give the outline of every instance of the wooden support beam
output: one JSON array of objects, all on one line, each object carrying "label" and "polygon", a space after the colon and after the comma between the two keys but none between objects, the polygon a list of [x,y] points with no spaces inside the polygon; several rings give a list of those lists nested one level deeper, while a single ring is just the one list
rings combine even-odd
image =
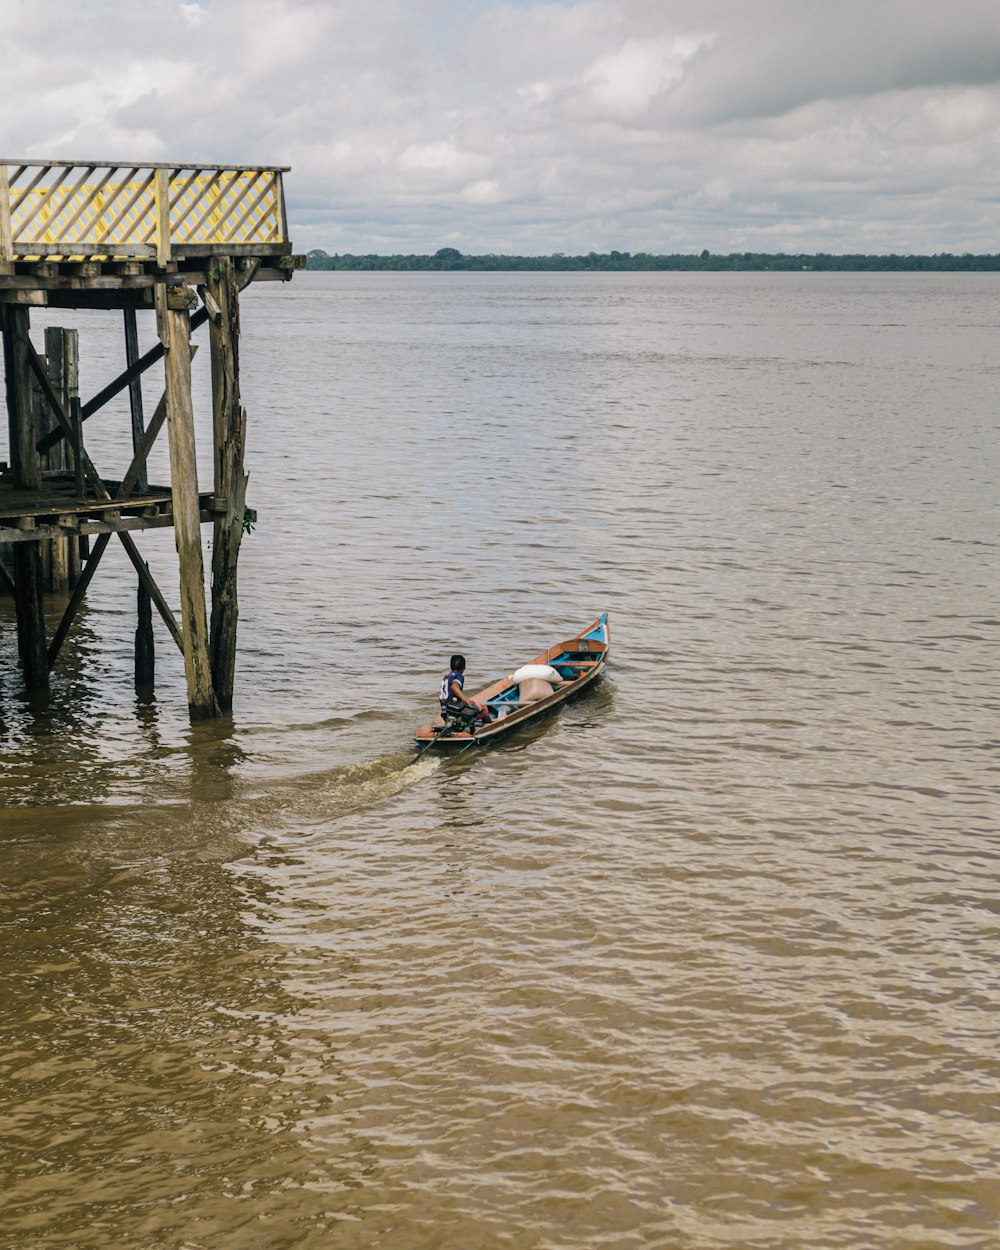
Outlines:
[{"label": "wooden support beam", "polygon": [[35,691],[48,690],[48,672],[46,638],[44,615],[44,592],[40,543],[20,543],[13,548],[15,596],[19,652],[26,688]]},{"label": "wooden support beam", "polygon": [[0,559],[0,584],[12,597],[16,595],[16,587],[13,577]]},{"label": "wooden support beam", "polygon": [[[46,291],[34,289],[7,289],[6,284],[4,289],[0,289],[0,304],[11,304],[17,306],[34,306],[38,307],[45,306],[48,301]],[[17,278],[6,278],[5,283],[17,282]]]},{"label": "wooden support beam", "polygon": [[[82,420],[80,416],[80,402],[78,396],[70,400],[71,432],[70,441],[73,453],[75,495],[79,499],[85,498],[85,482],[83,464],[84,448],[83,441]],[[79,555],[81,560],[89,559],[89,539],[81,537],[79,541]]]},{"label": "wooden support beam", "polygon": [[[182,655],[185,651],[183,633],[175,617],[131,537],[127,532],[116,530],[150,602],[157,607],[158,612]],[[76,615],[85,591],[112,536],[109,531],[100,534],[88,559],[73,595],[55,635],[47,657],[49,668],[53,667],[62,645]],[[165,517],[164,523],[171,523]]]},{"label": "wooden support beam", "polygon": [[[70,413],[72,399],[78,395],[78,330],[50,326],[45,328],[45,368],[65,412]],[[52,539],[50,550],[50,568],[49,589],[57,593],[71,590],[77,583],[81,570],[79,544],[74,538]],[[72,446],[68,440],[61,439],[47,452],[42,454],[42,470],[65,470],[73,468]],[[39,428],[44,432],[60,425],[55,413],[50,413],[47,422]]]},{"label": "wooden support beam", "polygon": [[252,258],[254,259],[242,261],[243,267],[240,272],[238,282],[238,290],[242,291],[254,281],[261,266],[261,262],[260,258]]},{"label": "wooden support beam", "polygon": [[[141,381],[141,374],[136,374],[128,383],[133,448],[134,453],[141,444],[145,430]],[[137,319],[135,309],[125,309],[123,313],[124,331],[127,364],[129,371],[139,360]],[[148,483],[145,462],[139,468],[136,484],[141,491],[147,489]]]},{"label": "wooden support beam", "polygon": [[30,368],[40,384],[42,392],[59,422],[62,434],[74,445],[74,454],[78,468],[82,466],[85,478],[91,483],[99,500],[112,498],[104,486],[103,480],[82,446],[82,439],[78,439],[72,418],[64,409],[60,398],[56,393],[51,381],[45,368],[29,339],[26,343],[27,357]]},{"label": "wooden support beam", "polygon": [[0,308],[0,326],[3,336],[10,458],[16,486],[27,489],[36,489],[40,483],[40,463],[35,447],[34,415],[31,404],[30,360],[32,351],[29,337],[30,313],[26,307],[6,305]]},{"label": "wooden support beam", "polygon": [[165,349],[165,382],[175,541],[180,565],[180,585],[184,651],[189,710],[192,721],[218,716],[220,711],[212,684],[205,594],[191,378],[190,334],[191,320],[183,308],[172,307],[166,286],[161,284],[156,287],[158,332]]},{"label": "wooden support beam", "polygon": [[[79,578],[79,545],[67,538],[53,540],[51,546],[51,570],[49,589],[56,593],[66,593],[75,585]],[[59,516],[60,525],[65,525],[65,517]]]},{"label": "wooden support beam", "polygon": [[156,606],[161,617],[175,642],[187,661],[187,654],[183,632],[177,621],[131,537],[127,532],[118,531],[118,536],[152,602]]},{"label": "wooden support beam", "polygon": [[[155,677],[155,653],[149,592],[140,580],[137,587],[134,681],[136,690],[141,692],[153,689]],[[129,393],[134,457],[143,443],[145,432],[141,385],[141,378],[138,374],[129,382]],[[135,309],[125,309],[123,313],[127,366],[132,367],[139,358],[137,323]],[[137,466],[137,486],[141,492],[149,487],[145,454]]]},{"label": "wooden support beam", "polygon": [[[38,432],[46,428],[46,422],[55,418],[50,418],[48,407],[37,381],[31,376],[30,383],[32,414],[32,427],[36,437]],[[52,561],[51,556],[51,543],[47,541],[39,541],[41,560],[41,571],[43,591],[51,590]],[[39,456],[39,468],[40,478],[46,467],[43,457]]]},{"label": "wooden support beam", "polygon": [[9,176],[7,166],[4,162],[0,167],[0,263],[7,265],[13,261],[12,233],[11,224]]},{"label": "wooden support beam", "polygon": [[151,598],[149,592],[140,579],[137,586],[136,599],[136,622],[134,664],[134,684],[137,694],[145,694],[151,692],[155,685],[155,647],[152,623]]},{"label": "wooden support beam", "polygon": [[166,267],[170,261],[171,251],[170,228],[170,172],[165,168],[158,168],[155,172],[155,236],[157,265],[162,268]]},{"label": "wooden support beam", "polygon": [[73,591],[70,601],[63,614],[47,652],[47,664],[50,671],[54,668],[58,656],[67,635],[82,603],[87,589],[111,538],[110,533],[99,536],[89,556]]},{"label": "wooden support beam", "polygon": [[[112,510],[103,514],[102,519],[82,520],[72,516],[61,518],[58,524],[38,524],[30,530],[5,525],[0,521],[0,545],[10,545],[69,537],[87,538],[97,535],[124,532],[133,532],[172,527],[173,515],[169,510],[156,515],[123,516]],[[203,507],[200,517],[203,524],[214,520],[214,513]]]},{"label": "wooden support beam", "polygon": [[[82,448],[82,443],[74,439],[74,422],[67,416],[46,372],[28,339],[27,350],[29,364],[40,384],[43,392],[71,442],[77,441],[76,453],[78,470],[81,465],[94,488],[98,498],[109,502],[112,498],[96,469]],[[119,529],[119,537],[137,572],[141,584],[157,607],[166,625],[185,656],[186,668],[188,663],[187,649],[182,632],[129,534]],[[135,481],[128,481],[131,474],[137,477],[145,463],[145,456],[162,422],[162,417],[143,455],[136,454],[119,491],[119,496],[131,490]],[[188,409],[191,410],[190,384],[190,341],[186,339],[180,353],[186,358]],[[201,560],[197,482],[194,478],[196,528],[199,565]],[[189,319],[184,311],[170,314],[181,319],[184,331],[189,329]],[[207,645],[207,625],[201,630],[205,648],[205,668],[208,672]],[[203,621],[205,616],[203,578],[202,572],[201,608]],[[218,714],[213,695],[210,703],[217,711],[204,713],[208,715]],[[191,416],[191,443],[193,449],[193,410]],[[169,402],[164,402],[164,411],[169,417]],[[73,401],[73,409],[77,409],[78,401]],[[75,423],[78,430],[81,423],[78,418]],[[30,544],[30,548],[37,548],[37,544]],[[189,680],[189,707],[191,702]]]},{"label": "wooden support beam", "polygon": [[239,381],[239,313],[236,277],[231,257],[223,256],[211,260],[207,290],[203,293],[207,307],[215,306],[219,313],[210,320],[214,447],[214,488],[216,499],[225,501],[225,511],[216,516],[214,527],[210,645],[213,685],[222,711],[231,711],[233,701],[238,617],[237,568],[242,537],[247,477],[244,468],[246,413],[241,404]]},{"label": "wooden support beam", "polygon": [[[159,401],[137,447],[135,448],[133,458],[122,481],[116,497],[121,498],[130,494],[139,482],[148,460],[148,456],[167,417],[166,395],[164,394]],[[193,344],[190,349],[191,359],[197,354],[198,346]]]},{"label": "wooden support beam", "polygon": [[[84,421],[101,409],[113,398],[129,386],[130,382],[163,358],[164,348],[161,342],[145,353],[131,366],[127,368],[85,403],[81,407],[81,417]],[[190,318],[190,332],[192,333],[209,319],[208,310],[204,307],[197,310]],[[60,430],[48,435],[40,441],[38,451],[45,451],[64,434]]]},{"label": "wooden support beam", "polygon": [[[35,416],[31,397],[30,338],[29,309],[5,304],[0,310],[0,327],[2,331],[11,464],[15,488],[37,489],[40,483],[39,459],[35,446]],[[30,690],[48,690],[48,673],[43,594],[42,555],[39,542],[27,542],[16,545],[13,552],[15,599],[19,653],[26,687]],[[33,518],[23,518],[22,523],[26,529],[34,525]]]},{"label": "wooden support beam", "polygon": [[[86,589],[112,536],[109,532],[99,536],[87,561],[79,582],[54,636],[47,658],[48,667],[53,667],[81,603]],[[128,533],[119,532],[119,537],[150,599],[156,606],[169,632],[180,650],[184,652],[182,631],[133,541]]]}]

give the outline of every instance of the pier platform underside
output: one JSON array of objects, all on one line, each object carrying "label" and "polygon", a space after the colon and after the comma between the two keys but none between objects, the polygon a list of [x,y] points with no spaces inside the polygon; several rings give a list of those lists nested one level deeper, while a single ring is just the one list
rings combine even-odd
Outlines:
[{"label": "pier platform underside", "polygon": [[[0,546],[14,543],[170,527],[174,523],[171,487],[155,485],[122,495],[120,481],[104,478],[101,483],[110,498],[101,500],[78,496],[73,473],[44,473],[40,488],[31,490],[15,487],[11,473],[0,468]],[[198,498],[201,523],[207,523],[226,512],[226,501],[217,501],[213,492],[200,492]],[[247,510],[250,522],[257,518],[252,510]]]},{"label": "pier platform underside", "polygon": [[[38,307],[114,309],[129,307],[139,310],[154,308],[156,285],[204,288],[208,285],[212,257],[220,250],[207,247],[194,253],[187,252],[160,266],[155,259],[138,259],[41,257],[0,262],[0,302]],[[237,285],[241,290],[252,282],[289,280],[295,270],[304,264],[304,256],[291,255],[283,244],[272,248],[258,244],[244,254],[232,256]]]}]

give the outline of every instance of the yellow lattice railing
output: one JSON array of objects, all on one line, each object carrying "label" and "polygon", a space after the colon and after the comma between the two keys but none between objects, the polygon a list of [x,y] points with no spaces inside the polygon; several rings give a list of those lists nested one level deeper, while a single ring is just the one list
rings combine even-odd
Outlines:
[{"label": "yellow lattice railing", "polygon": [[162,264],[174,257],[219,252],[281,252],[289,250],[282,181],[283,167],[231,167],[208,165],[120,164],[77,162],[40,162],[0,160],[0,261],[30,258],[152,258]]}]

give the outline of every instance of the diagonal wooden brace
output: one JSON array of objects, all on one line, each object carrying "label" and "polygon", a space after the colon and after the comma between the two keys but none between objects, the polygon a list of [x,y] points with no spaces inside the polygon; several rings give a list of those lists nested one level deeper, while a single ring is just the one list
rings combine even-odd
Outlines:
[{"label": "diagonal wooden brace", "polygon": [[125,531],[119,531],[118,536],[136,570],[139,579],[149,594],[151,600],[157,608],[163,620],[180,651],[184,655],[184,644],[180,626],[155,581],[129,533]]},{"label": "diagonal wooden brace", "polygon": [[111,534],[100,534],[89,555],[48,649],[47,660],[49,671],[53,669],[61,649],[84,598],[85,593],[110,540]]},{"label": "diagonal wooden brace", "polygon": [[[164,351],[163,343],[159,343],[148,351],[89,400],[81,408],[81,420],[87,419],[123,390],[127,388],[131,382],[163,357]],[[66,435],[61,427],[50,432],[37,441],[37,448],[40,453],[46,451]],[[190,328],[192,332],[208,320],[210,312],[203,306],[190,317]]]},{"label": "diagonal wooden brace", "polygon": [[[62,436],[67,438],[72,445],[74,436],[72,422],[67,414],[47,372],[30,340],[27,340],[28,362],[45,397],[59,423]],[[110,501],[111,497],[105,486],[102,479],[86,452],[82,452],[82,465],[86,476],[94,487],[98,498]]]}]

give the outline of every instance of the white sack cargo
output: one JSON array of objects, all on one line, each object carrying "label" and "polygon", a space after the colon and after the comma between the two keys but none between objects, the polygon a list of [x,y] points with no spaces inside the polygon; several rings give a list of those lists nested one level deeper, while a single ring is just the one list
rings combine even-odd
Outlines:
[{"label": "white sack cargo", "polygon": [[559,672],[550,665],[534,664],[528,664],[515,671],[511,676],[510,681],[520,683],[534,679],[546,682],[556,682],[562,680]]},{"label": "white sack cargo", "polygon": [[538,678],[531,678],[520,681],[518,696],[522,703],[535,702],[547,697],[553,693],[553,686],[548,682]]}]

